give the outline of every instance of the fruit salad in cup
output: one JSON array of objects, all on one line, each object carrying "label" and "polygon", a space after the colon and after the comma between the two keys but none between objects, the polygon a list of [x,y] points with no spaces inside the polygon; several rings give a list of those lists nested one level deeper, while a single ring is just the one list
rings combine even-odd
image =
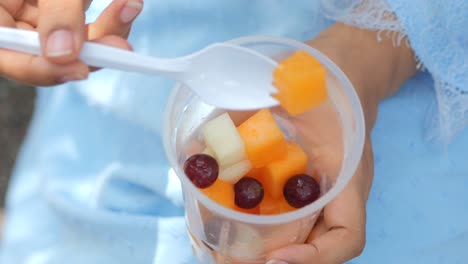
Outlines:
[{"label": "fruit salad in cup", "polygon": [[339,68],[323,54],[304,43],[292,40],[265,36],[255,36],[237,39],[232,42],[260,52],[278,62],[278,66],[272,74],[272,80],[277,88],[275,96],[280,104],[274,107],[247,112],[229,111],[206,104],[184,84],[176,84],[165,109],[163,141],[166,153],[172,168],[170,172],[180,180],[184,202],[186,225],[195,255],[200,262],[206,264],[225,263],[260,264],[268,261],[270,253],[285,246],[306,242],[323,209],[340,194],[353,176],[362,154],[365,132],[363,115],[359,100],[350,82]]},{"label": "fruit salad in cup", "polygon": [[193,153],[189,154],[183,165],[184,173],[196,187],[205,195],[217,203],[232,210],[249,214],[264,215],[272,215],[290,212],[301,208],[316,201],[321,196],[320,175],[315,172],[309,158],[298,140],[294,136],[287,118],[300,115],[323,103],[327,99],[326,70],[318,61],[306,52],[299,50],[279,63],[273,74],[278,93],[274,95],[281,105],[271,109],[263,109],[250,113],[223,112],[207,121],[200,130],[198,137],[201,147]]}]

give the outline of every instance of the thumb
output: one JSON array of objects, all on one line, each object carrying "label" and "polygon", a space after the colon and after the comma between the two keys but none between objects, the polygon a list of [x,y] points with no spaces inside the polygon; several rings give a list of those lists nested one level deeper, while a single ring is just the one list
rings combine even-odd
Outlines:
[{"label": "thumb", "polygon": [[[316,263],[313,262],[318,254],[317,249],[313,245],[307,244],[296,244],[277,250],[270,255],[271,259],[265,264],[303,264]],[[321,262],[316,262],[319,263]]]},{"label": "thumb", "polygon": [[38,24],[38,30],[41,42],[42,52],[45,57],[52,62],[64,64],[72,62],[76,60],[80,52],[85,36],[85,4],[83,0],[38,0],[39,11]]},{"label": "thumb", "polygon": [[295,244],[277,250],[270,254],[270,260],[267,264],[341,264],[360,255],[364,247],[365,241],[365,233],[358,230],[352,230],[342,227],[335,227],[319,237],[313,239],[306,244]]}]

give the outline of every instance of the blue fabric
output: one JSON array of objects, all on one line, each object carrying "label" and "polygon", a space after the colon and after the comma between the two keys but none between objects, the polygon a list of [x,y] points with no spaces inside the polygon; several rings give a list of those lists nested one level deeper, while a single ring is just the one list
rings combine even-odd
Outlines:
[{"label": "blue fabric", "polygon": [[466,263],[468,256],[466,249],[468,242],[468,213],[466,206],[468,199],[466,192],[468,187],[467,166],[465,155],[468,144],[468,132],[464,131],[446,148],[441,145],[428,142],[425,138],[426,132],[424,128],[428,112],[436,103],[431,77],[427,74],[420,74],[404,86],[397,94],[380,105],[379,115],[372,135],[375,165],[375,177],[368,203],[367,246],[361,257],[349,262],[356,264],[379,263],[432,263],[436,264],[455,263]]},{"label": "blue fabric", "polygon": [[[172,82],[157,77],[103,70],[91,76],[89,80],[46,90],[40,89],[34,119],[18,160],[8,195],[6,232],[0,253],[1,263],[168,263],[174,264],[195,263],[185,229],[181,194],[177,179],[170,171],[162,149],[160,134],[163,108]],[[424,126],[427,111],[436,103],[431,78],[428,74],[420,74],[408,83],[397,95],[382,103],[373,136],[375,155],[375,181],[368,205],[368,243],[363,255],[349,263],[464,263],[468,257],[465,249],[468,244],[468,197],[464,190],[468,189],[467,164],[464,159],[468,142],[468,132],[463,132],[446,151],[424,141]],[[321,15],[317,2],[307,0],[299,1],[262,0],[194,1],[184,0],[158,1],[145,1],[145,8],[135,24],[130,40],[137,52],[158,56],[170,57],[189,53],[215,41],[221,41],[248,34],[272,34],[303,40],[311,38],[331,23]],[[95,1],[87,17],[90,21],[104,8],[108,1]],[[406,22],[413,21],[411,12],[400,14]],[[439,67],[444,71],[450,61]]]},{"label": "blue fabric", "polygon": [[404,1],[406,0],[386,0],[394,11],[405,30],[416,54],[424,64],[424,65],[433,76],[466,91],[468,90],[468,76],[467,72],[468,62],[468,1],[464,0],[453,0],[449,1],[437,0],[428,1],[424,0]]},{"label": "blue fabric", "polygon": [[432,125],[436,127],[438,133],[434,133],[435,137],[447,142],[458,132],[468,126],[468,76],[467,72],[468,64],[468,36],[467,32],[468,22],[468,1],[462,0],[443,1],[439,0],[427,1],[423,0],[411,1],[389,0],[389,4],[397,15],[419,60],[432,75],[435,83],[435,88],[439,106],[437,115]]}]

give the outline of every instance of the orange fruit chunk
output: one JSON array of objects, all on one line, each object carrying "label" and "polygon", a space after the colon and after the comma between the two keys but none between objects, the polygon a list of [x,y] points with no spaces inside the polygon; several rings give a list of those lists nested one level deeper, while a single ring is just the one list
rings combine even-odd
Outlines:
[{"label": "orange fruit chunk", "polygon": [[233,209],[236,207],[234,197],[234,189],[233,184],[231,184],[221,180],[218,178],[212,185],[207,188],[201,189],[200,189],[205,195],[219,204],[228,208]]},{"label": "orange fruit chunk", "polygon": [[259,206],[259,214],[262,215],[273,215],[285,213],[292,211],[296,209],[288,204],[288,203],[283,196],[278,199],[274,199],[271,195],[265,195],[264,199],[262,201]]},{"label": "orange fruit chunk", "polygon": [[303,113],[325,101],[328,95],[326,85],[326,69],[320,62],[305,51],[299,50],[294,53],[289,57],[279,63],[273,74],[274,79],[273,83],[279,91],[274,96],[280,103],[283,108],[291,115],[297,115]]},{"label": "orange fruit chunk", "polygon": [[217,179],[212,185],[207,188],[200,189],[205,195],[219,204],[230,209],[245,213],[254,214],[259,214],[259,206],[251,209],[245,209],[238,207],[235,203],[235,194],[233,184],[224,181],[219,179]]},{"label": "orange fruit chunk", "polygon": [[261,169],[260,176],[260,181],[263,185],[265,192],[268,192],[274,199],[278,199],[283,196],[283,188],[287,180],[294,175],[302,173],[306,173],[307,167],[307,156],[306,154],[299,145],[293,142],[287,142],[287,147],[285,152],[282,157],[278,159],[271,162],[263,168]]},{"label": "orange fruit chunk", "polygon": [[241,208],[237,206],[235,206],[234,210],[245,213],[252,214],[259,214],[260,212],[260,208],[261,207],[257,206],[251,209],[247,209]]},{"label": "orange fruit chunk", "polygon": [[273,160],[280,158],[284,153],[286,149],[286,140],[281,130],[268,109],[262,109],[238,126],[238,130],[244,144],[248,159],[252,164],[254,168],[259,168],[265,166]]},{"label": "orange fruit chunk", "polygon": [[[254,178],[260,181],[262,180],[261,177],[262,168],[252,168],[246,175],[246,176]],[[263,186],[263,183],[262,184]]]}]

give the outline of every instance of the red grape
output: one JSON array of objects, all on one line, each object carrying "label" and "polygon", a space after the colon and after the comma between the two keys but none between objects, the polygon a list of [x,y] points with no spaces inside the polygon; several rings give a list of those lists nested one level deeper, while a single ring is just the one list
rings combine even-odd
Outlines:
[{"label": "red grape", "polygon": [[218,176],[219,172],[219,166],[215,158],[205,154],[195,154],[190,157],[185,161],[184,166],[184,171],[187,176],[197,188],[206,188],[212,185],[216,180]]},{"label": "red grape", "polygon": [[288,203],[293,207],[300,208],[305,206],[313,202],[319,198],[320,194],[320,187],[316,180],[312,177],[306,174],[300,174],[292,177],[287,181],[283,189],[283,194]]},{"label": "red grape", "polygon": [[235,196],[235,204],[239,207],[245,209],[251,209],[259,205],[262,200],[264,196],[264,189],[261,183],[257,180],[253,178],[249,177],[244,177],[237,182],[234,186]]}]

